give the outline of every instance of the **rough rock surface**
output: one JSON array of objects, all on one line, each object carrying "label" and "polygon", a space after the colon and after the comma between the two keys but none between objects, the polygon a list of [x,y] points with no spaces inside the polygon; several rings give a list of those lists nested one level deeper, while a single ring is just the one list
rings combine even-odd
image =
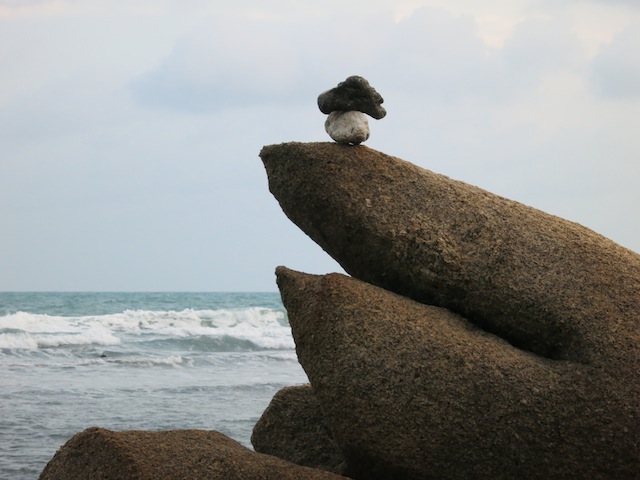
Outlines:
[{"label": "rough rock surface", "polygon": [[348,147],[332,143],[290,143],[264,147],[260,154],[268,173],[269,187],[287,216],[334,258],[352,276],[416,300],[448,308],[520,348],[554,360],[564,360],[601,368],[628,385],[629,398],[640,398],[640,256],[582,226],[545,213],[362,146]]},{"label": "rough rock surface", "polygon": [[39,480],[92,480],[96,479],[123,480],[221,479],[228,480],[240,479],[244,480],[317,479],[327,480],[345,478],[325,471],[298,466],[274,457],[253,452],[220,433],[214,431],[192,430],[181,430],[154,432],[146,431],[127,431],[117,432],[93,427],[76,434],[58,451],[42,472]]},{"label": "rough rock surface", "polygon": [[424,305],[363,282],[338,274],[313,276],[278,267],[277,280],[289,316],[299,359],[308,375],[328,423],[347,460],[345,475],[358,479],[493,478],[633,479],[640,473],[638,398],[629,396],[631,390],[605,370],[576,361],[554,361],[517,348],[443,308]]},{"label": "rough rock surface", "polygon": [[319,95],[318,100],[318,105],[321,112],[327,114],[336,111],[359,111],[367,114],[376,119],[381,119],[386,115],[386,111],[381,105],[384,101],[381,95],[369,84],[367,80],[359,76],[351,76],[337,86]]},{"label": "rough rock surface", "polygon": [[348,144],[357,145],[369,139],[370,133],[367,119],[365,114],[357,111],[335,111],[329,114],[325,122],[325,129],[331,138],[337,142],[343,144]]},{"label": "rough rock surface", "polygon": [[286,387],[277,393],[255,426],[251,439],[254,449],[258,452],[275,456],[296,464],[325,470],[342,474],[344,467],[344,458],[326,424],[317,399],[310,384],[300,386]]}]

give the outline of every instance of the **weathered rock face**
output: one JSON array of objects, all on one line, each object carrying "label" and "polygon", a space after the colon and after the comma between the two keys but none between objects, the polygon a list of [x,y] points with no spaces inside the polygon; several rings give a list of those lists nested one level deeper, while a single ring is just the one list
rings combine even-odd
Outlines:
[{"label": "weathered rock face", "polygon": [[577,362],[554,361],[517,348],[443,308],[424,305],[363,282],[337,274],[313,276],[278,267],[277,280],[291,324],[299,359],[308,375],[328,423],[347,460],[346,475],[356,479],[493,478],[549,478],[632,479],[640,472],[638,398],[630,395],[636,386],[627,386],[601,368]]},{"label": "weathered rock face", "polygon": [[333,140],[339,143],[349,145],[347,144],[357,145],[365,141],[369,138],[370,133],[367,119],[365,114],[357,111],[337,111],[329,114],[325,123],[325,130]]},{"label": "weathered rock face", "polygon": [[47,465],[40,476],[40,480],[164,480],[187,479],[253,480],[308,479],[338,479],[345,478],[325,471],[298,466],[270,456],[253,452],[218,432],[198,430],[180,430],[155,432],[145,431],[131,431],[115,432],[99,428],[90,428],[75,435],[61,448]]},{"label": "weathered rock face", "polygon": [[495,333],[520,348],[551,359],[569,361],[601,368],[628,383],[629,395],[640,397],[638,376],[640,371],[640,256],[579,225],[423,169],[409,163],[362,146],[347,147],[331,143],[290,143],[264,147],[261,154],[269,179],[269,187],[288,217],[334,258],[352,276],[416,300],[450,309],[486,330]]},{"label": "weathered rock face", "polygon": [[344,467],[344,458],[327,426],[320,408],[319,402],[314,394],[311,386],[307,384],[302,386],[286,387],[277,393],[255,426],[252,434],[251,441],[256,451],[262,453],[275,456],[296,464],[325,470],[342,474]]}]

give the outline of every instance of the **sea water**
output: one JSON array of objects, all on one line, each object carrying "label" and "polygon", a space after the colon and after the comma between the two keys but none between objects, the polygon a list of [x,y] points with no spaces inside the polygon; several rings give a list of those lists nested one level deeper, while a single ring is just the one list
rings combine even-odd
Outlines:
[{"label": "sea water", "polygon": [[252,428],[276,392],[285,386],[302,384],[308,381],[297,360],[287,316],[278,293],[6,293],[0,293],[0,479],[23,480],[36,478],[61,445],[75,433],[94,425],[115,430],[213,429],[221,432],[249,447]]}]

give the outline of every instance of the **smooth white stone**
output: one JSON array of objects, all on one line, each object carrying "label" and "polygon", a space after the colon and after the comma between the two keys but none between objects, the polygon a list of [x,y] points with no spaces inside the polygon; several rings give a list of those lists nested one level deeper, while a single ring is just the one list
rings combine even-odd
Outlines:
[{"label": "smooth white stone", "polygon": [[325,130],[334,141],[343,144],[352,144],[357,145],[367,140],[370,134],[367,117],[364,113],[357,111],[334,111],[329,114],[325,124]]}]

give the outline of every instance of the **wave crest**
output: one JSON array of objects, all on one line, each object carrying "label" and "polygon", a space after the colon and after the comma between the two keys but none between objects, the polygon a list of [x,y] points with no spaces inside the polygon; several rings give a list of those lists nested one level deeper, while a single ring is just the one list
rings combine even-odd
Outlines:
[{"label": "wave crest", "polygon": [[250,307],[234,309],[204,310],[186,309],[179,311],[126,310],[120,313],[103,315],[68,317],[22,312],[0,317],[0,350],[30,350],[90,346],[130,345],[134,348],[152,348],[163,343],[179,342],[181,348],[188,350],[245,350],[264,349],[287,350],[295,348],[285,313],[280,310],[263,307]]}]

